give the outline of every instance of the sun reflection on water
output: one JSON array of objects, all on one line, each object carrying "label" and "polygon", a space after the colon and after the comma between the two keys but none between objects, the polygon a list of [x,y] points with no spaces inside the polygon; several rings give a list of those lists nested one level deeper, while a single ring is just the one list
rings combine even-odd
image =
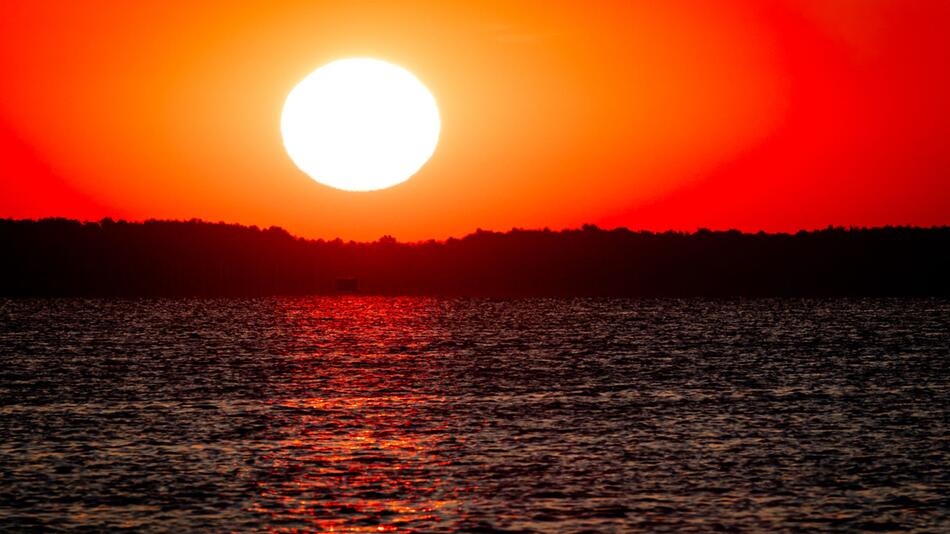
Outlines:
[{"label": "sun reflection on water", "polygon": [[457,444],[446,419],[432,415],[444,413],[445,396],[426,392],[428,382],[438,362],[427,362],[414,348],[416,335],[432,339],[432,333],[412,329],[422,308],[379,303],[362,299],[341,299],[335,304],[349,309],[332,311],[332,317],[352,317],[351,323],[327,325],[325,309],[291,310],[298,345],[310,348],[296,363],[291,387],[299,396],[272,399],[271,406],[280,419],[274,423],[275,438],[263,446],[257,465],[266,466],[264,478],[258,481],[257,498],[249,511],[269,515],[269,523],[277,532],[320,531],[359,532],[385,532],[431,528],[459,512],[458,491],[447,487],[438,470],[448,462],[441,453]]}]

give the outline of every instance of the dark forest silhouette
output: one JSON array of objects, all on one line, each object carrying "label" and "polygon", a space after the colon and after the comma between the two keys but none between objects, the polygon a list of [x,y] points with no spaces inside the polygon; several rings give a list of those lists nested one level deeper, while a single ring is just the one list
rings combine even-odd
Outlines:
[{"label": "dark forest silhouette", "polygon": [[132,223],[108,220],[83,223],[60,218],[35,221],[0,220],[0,296],[247,296],[289,294],[333,294],[340,280],[357,279],[360,293],[497,296],[717,296],[950,295],[950,228],[894,227],[867,229],[830,229],[792,234],[751,234],[702,230],[692,234],[603,230],[590,226],[568,231],[518,230],[502,233],[479,231],[461,239],[404,244],[388,237],[369,243],[299,239],[280,228],[263,229],[223,223],[159,221]]}]

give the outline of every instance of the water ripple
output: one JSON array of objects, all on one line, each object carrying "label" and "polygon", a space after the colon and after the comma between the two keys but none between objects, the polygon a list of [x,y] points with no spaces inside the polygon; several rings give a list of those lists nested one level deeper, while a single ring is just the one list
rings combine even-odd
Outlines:
[{"label": "water ripple", "polygon": [[950,302],[943,300],[488,300],[347,297],[229,300],[0,300],[0,530],[302,531],[645,531],[950,530]]}]

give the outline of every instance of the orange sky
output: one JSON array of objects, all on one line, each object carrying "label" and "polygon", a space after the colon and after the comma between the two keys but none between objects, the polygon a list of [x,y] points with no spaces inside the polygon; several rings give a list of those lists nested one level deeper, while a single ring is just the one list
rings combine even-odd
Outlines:
[{"label": "orange sky", "polygon": [[[66,1],[2,2],[0,14],[0,217],[194,218],[283,227],[302,236],[369,240],[388,233],[406,241],[461,235],[478,228],[573,227],[584,223],[652,229],[738,228],[792,231],[829,225],[950,224],[950,2],[941,0],[689,0],[602,2],[494,2],[396,1],[282,2]],[[318,184],[295,168],[283,151],[279,131],[280,108],[289,90],[313,69],[336,58],[373,56],[407,67],[434,92],[442,114],[442,136],[434,157],[413,179],[392,189],[369,193],[341,192]]]}]

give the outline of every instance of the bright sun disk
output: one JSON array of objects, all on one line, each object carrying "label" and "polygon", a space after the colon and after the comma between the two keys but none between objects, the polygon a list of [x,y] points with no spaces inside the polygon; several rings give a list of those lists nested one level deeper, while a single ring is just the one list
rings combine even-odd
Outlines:
[{"label": "bright sun disk", "polygon": [[295,165],[316,181],[335,188],[350,191],[369,191],[388,188],[408,180],[430,159],[437,144],[441,126],[438,109],[434,97],[422,83],[407,70],[384,61],[368,58],[353,58],[334,61],[317,69],[298,84],[287,97],[281,116],[281,130],[285,148]]}]

